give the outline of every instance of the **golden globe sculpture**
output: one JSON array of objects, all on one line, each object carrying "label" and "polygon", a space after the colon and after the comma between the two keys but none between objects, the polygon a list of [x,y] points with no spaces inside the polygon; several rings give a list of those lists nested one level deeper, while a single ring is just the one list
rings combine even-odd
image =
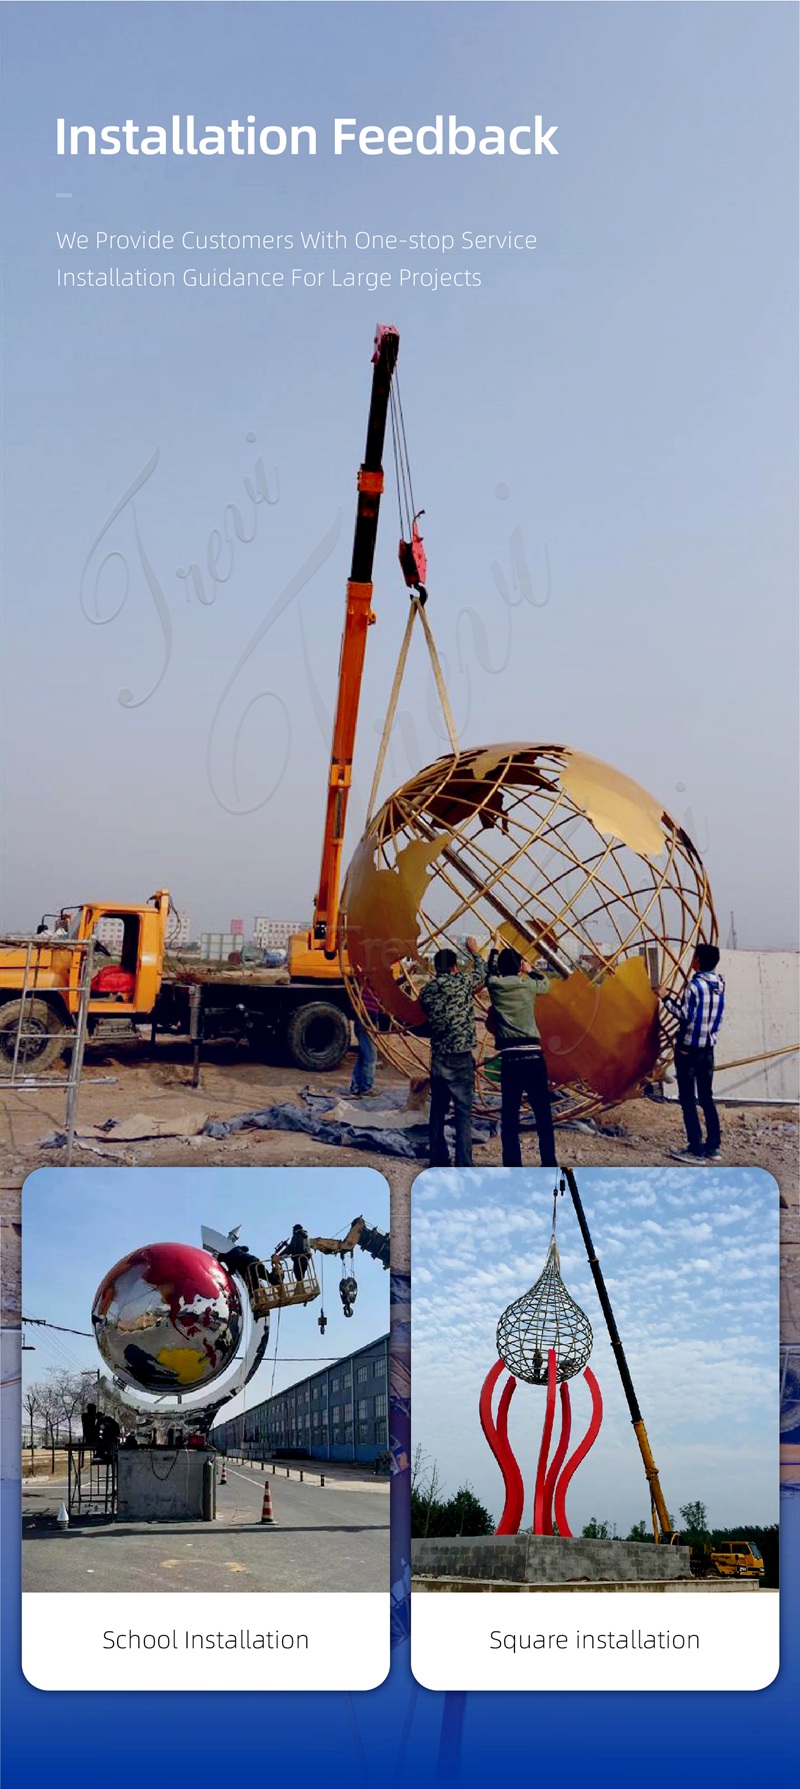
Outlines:
[{"label": "golden globe sculpture", "polygon": [[[582,1116],[635,1095],[646,1081],[661,1079],[672,1050],[675,1025],[663,1015],[656,989],[680,989],[697,943],[717,940],[717,923],[705,869],[687,833],[638,783],[599,760],[560,744],[511,743],[470,749],[438,759],[392,794],[370,820],[350,865],[343,895],[340,934],[342,965],[354,1004],[383,1057],[411,1078],[429,1073],[430,1052],[418,997],[438,947],[460,946],[470,933],[486,946],[495,932],[530,961],[543,958],[554,978],[536,1005],[550,1085],[563,1090],[559,1113]],[[489,998],[478,995],[478,1097],[497,1084],[495,1051],[484,1021]]]}]

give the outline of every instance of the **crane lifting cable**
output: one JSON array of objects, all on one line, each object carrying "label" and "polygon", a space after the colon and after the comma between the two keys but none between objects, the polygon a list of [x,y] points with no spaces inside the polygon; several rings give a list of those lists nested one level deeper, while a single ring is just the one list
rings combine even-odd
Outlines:
[{"label": "crane lifting cable", "polygon": [[367,809],[367,822],[374,812],[404,676],[414,625],[418,617],[422,626],[438,696],[453,754],[459,756],[459,742],[439,656],[425,608],[427,600],[427,559],[418,523],[425,510],[416,507],[399,382],[395,371],[389,407],[395,468],[400,530],[398,556],[405,581],[412,593],[408,618],[400,648],[382,732]]},{"label": "crane lifting cable", "polygon": [[427,558],[418,526],[419,518],[426,512],[417,508],[414,496],[403,409],[398,376],[396,372],[390,394],[390,418],[398,503],[400,534],[398,556],[407,586],[416,592],[422,605],[427,601]]}]

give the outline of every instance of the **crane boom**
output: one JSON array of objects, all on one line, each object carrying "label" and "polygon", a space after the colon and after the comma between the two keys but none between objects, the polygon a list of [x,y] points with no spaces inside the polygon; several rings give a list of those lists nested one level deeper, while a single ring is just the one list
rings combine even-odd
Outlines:
[{"label": "crane boom", "polygon": [[609,1337],[631,1417],[644,1468],[650,1494],[655,1543],[673,1544],[677,1537],[669,1514],[627,1361],[617,1327],[613,1311],[580,1196],[574,1170],[567,1168],[563,1170],[562,1191],[565,1179],[569,1187],[599,1299],[607,1325]]},{"label": "crane boom", "polygon": [[357,479],[358,498],[339,667],[337,702],[332,741],[320,872],[310,936],[291,939],[289,965],[291,975],[312,975],[337,962],[337,939],[342,855],[368,628],[376,620],[371,606],[373,564],[381,496],[384,486],[382,459],[392,380],[399,348],[399,333],[392,325],[378,325],[374,342],[372,387],[364,457]]}]

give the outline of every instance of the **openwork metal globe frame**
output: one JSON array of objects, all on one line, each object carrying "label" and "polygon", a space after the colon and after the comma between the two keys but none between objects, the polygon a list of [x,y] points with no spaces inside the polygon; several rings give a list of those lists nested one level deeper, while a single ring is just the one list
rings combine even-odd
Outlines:
[{"label": "openwork metal globe frame", "polygon": [[[697,944],[717,940],[717,924],[709,884],[700,856],[683,828],[640,786],[612,767],[561,744],[516,743],[450,753],[416,775],[386,800],[369,823],[350,866],[342,902],[342,966],[353,1002],[383,1057],[411,1078],[429,1073],[430,1045],[414,1030],[423,1023],[418,997],[438,947],[463,948],[464,936],[474,933],[484,949],[496,931],[531,961],[542,956],[555,973],[550,991],[536,1007],[551,1084],[562,1088],[560,1113],[578,1116],[616,1104],[662,1076],[672,1052],[675,1026],[659,1006],[656,989],[679,990]],[[495,1047],[483,1021],[489,998],[478,995],[478,1091],[488,1103],[497,1086]],[[379,1019],[362,995],[366,984],[382,1010]]]},{"label": "openwork metal globe frame", "polygon": [[496,1337],[498,1354],[514,1377],[531,1384],[548,1384],[548,1352],[554,1349],[557,1365],[557,1383],[562,1383],[581,1372],[589,1360],[593,1345],[593,1332],[588,1318],[568,1292],[561,1278],[559,1252],[554,1235],[551,1240],[544,1269],[531,1289],[508,1307],[499,1320]]}]

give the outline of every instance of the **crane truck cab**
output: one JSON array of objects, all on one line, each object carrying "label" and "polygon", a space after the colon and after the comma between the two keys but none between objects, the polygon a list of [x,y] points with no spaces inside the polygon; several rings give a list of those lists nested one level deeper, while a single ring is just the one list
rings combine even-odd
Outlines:
[{"label": "crane truck cab", "polygon": [[94,965],[88,1009],[90,1025],[113,1012],[114,1016],[148,1017],[153,1011],[161,988],[170,900],[167,890],[160,890],[143,906],[92,902],[60,910],[70,919],[66,939],[40,930],[35,937],[0,947],[0,1065],[10,1065],[14,1059],[16,1036],[24,1001],[25,1009],[25,1036],[19,1052],[26,1068],[42,1073],[62,1054],[79,1009],[83,954],[67,946],[97,937],[101,921],[117,921],[118,946],[111,949],[100,943]]}]

